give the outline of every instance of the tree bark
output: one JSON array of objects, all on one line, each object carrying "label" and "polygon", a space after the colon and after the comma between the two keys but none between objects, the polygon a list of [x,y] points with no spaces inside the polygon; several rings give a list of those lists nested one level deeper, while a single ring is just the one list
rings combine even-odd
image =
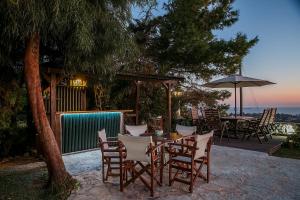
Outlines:
[{"label": "tree bark", "polygon": [[29,101],[36,130],[38,131],[39,140],[42,150],[47,165],[49,176],[50,183],[54,186],[60,186],[65,185],[70,181],[71,177],[66,170],[60,152],[58,145],[55,139],[54,134],[50,126],[46,113],[42,95],[39,64],[39,45],[40,41],[39,34],[35,32],[31,37],[27,39],[26,43],[24,60],[25,70],[25,79],[27,86]]}]

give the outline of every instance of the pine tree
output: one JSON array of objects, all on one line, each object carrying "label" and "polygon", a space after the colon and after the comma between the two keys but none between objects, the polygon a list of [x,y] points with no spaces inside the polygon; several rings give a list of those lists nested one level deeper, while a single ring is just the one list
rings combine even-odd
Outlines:
[{"label": "pine tree", "polygon": [[234,73],[240,68],[243,59],[248,53],[250,48],[254,46],[258,41],[257,37],[249,40],[245,34],[238,33],[232,39],[226,40],[217,37],[216,32],[233,25],[238,19],[238,11],[232,9],[233,0],[171,0],[166,2],[161,16],[151,16],[149,10],[145,18],[136,20],[136,23],[131,24],[131,29],[135,34],[137,42],[140,46],[143,58],[141,60],[152,63],[161,74],[169,73],[191,75],[198,80],[207,80],[216,75],[226,75]]},{"label": "pine tree", "polygon": [[43,154],[47,165],[50,181],[55,188],[68,188],[73,178],[67,173],[57,144],[46,115],[42,94],[40,72],[40,63],[46,59],[51,60],[62,59],[65,70],[76,71],[94,72],[101,75],[113,73],[115,69],[111,66],[115,66],[126,53],[126,49],[131,42],[126,28],[130,18],[130,8],[133,3],[147,3],[147,1],[115,0],[54,0],[50,1],[46,0],[1,0],[0,5],[0,69],[3,73],[2,67],[11,67],[21,60],[24,65],[24,72],[32,114],[37,132],[38,132]]}]

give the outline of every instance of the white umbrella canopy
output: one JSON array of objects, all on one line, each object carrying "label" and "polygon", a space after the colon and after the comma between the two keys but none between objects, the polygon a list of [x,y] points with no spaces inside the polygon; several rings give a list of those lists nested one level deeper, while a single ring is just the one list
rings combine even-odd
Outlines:
[{"label": "white umbrella canopy", "polygon": [[235,88],[235,118],[236,116],[236,88],[247,87],[258,87],[272,84],[276,84],[275,83],[265,80],[248,77],[240,75],[235,74],[227,77],[210,82],[207,83],[202,85],[203,87],[218,88]]}]

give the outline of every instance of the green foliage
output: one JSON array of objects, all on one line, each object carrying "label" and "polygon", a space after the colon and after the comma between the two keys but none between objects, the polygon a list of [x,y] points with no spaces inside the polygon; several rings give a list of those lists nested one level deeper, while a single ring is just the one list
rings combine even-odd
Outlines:
[{"label": "green foliage", "polygon": [[20,74],[16,73],[10,68],[4,68],[0,76],[0,158],[5,156],[12,155],[23,154],[24,152],[29,151],[32,144],[33,138],[33,133],[28,132],[26,124],[26,114],[23,112],[27,104],[27,92],[25,88],[21,83]]},{"label": "green foliage", "polygon": [[[224,110],[228,109],[229,105],[217,105],[218,101],[222,101],[230,96],[229,91],[209,91],[205,90],[200,86],[201,82],[206,81],[215,76],[226,75],[236,73],[241,66],[242,60],[247,54],[250,48],[257,43],[258,38],[248,39],[246,35],[238,32],[232,39],[226,40],[217,37],[214,33],[234,24],[238,19],[238,11],[232,8],[233,0],[215,0],[211,1],[203,0],[171,0],[164,4],[164,13],[160,16],[154,16],[150,14],[155,7],[147,7],[145,11],[145,17],[141,19],[137,19],[129,25],[134,35],[139,48],[140,54],[137,60],[133,61],[129,68],[125,68],[125,70],[147,73],[170,74],[184,76],[186,79],[185,83],[179,88],[183,91],[183,95],[172,102],[177,107],[173,112],[180,106],[184,111],[186,105],[205,105],[209,107],[218,107]],[[147,106],[159,105],[161,109],[153,109],[143,110],[146,112],[165,109],[165,105],[162,98],[155,99],[155,94],[150,91],[147,92],[148,99],[142,99]]]},{"label": "green foliage", "polygon": [[171,0],[165,6],[165,14],[157,17],[149,17],[142,20],[137,20],[136,23],[131,25],[132,30],[136,35],[136,39],[145,55],[152,62],[157,64],[159,72],[164,73],[181,73],[195,75],[198,80],[207,80],[216,75],[230,74],[235,73],[240,66],[243,58],[248,52],[251,47],[257,42],[257,38],[248,40],[246,35],[239,33],[233,38],[229,40],[219,39],[214,35],[214,31],[221,30],[234,24],[238,19],[238,11],[232,9],[233,0],[216,0],[212,1],[202,0]]},{"label": "green foliage", "polygon": [[[79,71],[102,74],[103,76],[113,74],[119,66],[119,63],[123,63],[134,54],[134,46],[127,29],[130,18],[130,6],[134,3],[147,3],[147,0],[123,0],[119,1],[113,0],[109,1],[87,0],[89,1],[77,0],[67,0],[63,1],[57,0],[52,1],[42,0],[4,0],[0,2],[0,39],[0,66],[13,66],[17,61],[22,60],[26,38],[30,37],[34,33],[39,33],[41,40],[41,62],[51,62],[58,63],[62,66],[69,72]],[[132,50],[128,52],[128,47]]]},{"label": "green foliage", "polygon": [[18,126],[17,125],[16,123],[17,113],[23,110],[26,102],[26,91],[24,87],[20,87],[16,81],[16,80],[9,82],[4,83],[0,81],[0,125],[1,129],[6,129],[14,127]]},{"label": "green foliage", "polygon": [[292,134],[287,136],[287,142],[292,142],[294,147],[296,147],[300,149],[300,124],[292,124],[293,127],[295,132]]}]

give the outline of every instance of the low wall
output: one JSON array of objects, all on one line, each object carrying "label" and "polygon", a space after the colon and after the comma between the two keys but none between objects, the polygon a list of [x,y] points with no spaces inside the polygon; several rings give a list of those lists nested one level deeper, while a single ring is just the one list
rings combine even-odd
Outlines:
[{"label": "low wall", "polygon": [[116,137],[118,133],[123,133],[123,112],[91,112],[69,113],[57,113],[56,118],[55,136],[59,146],[62,154],[74,152],[87,150],[97,148],[98,136],[98,130],[105,128],[108,137]]}]

